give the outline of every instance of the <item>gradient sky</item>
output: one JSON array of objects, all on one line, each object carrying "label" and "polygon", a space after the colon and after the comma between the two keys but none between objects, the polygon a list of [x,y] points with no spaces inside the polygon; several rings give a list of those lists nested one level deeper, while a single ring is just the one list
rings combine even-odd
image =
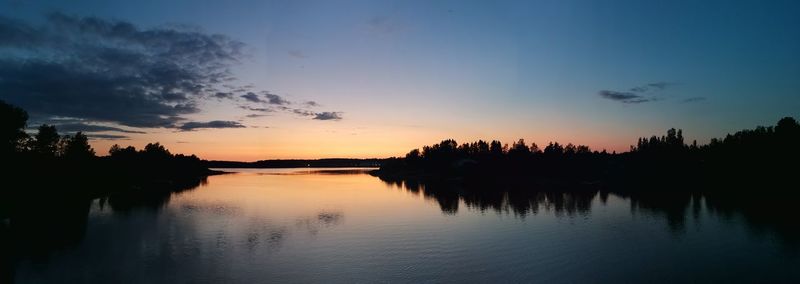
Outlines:
[{"label": "gradient sky", "polygon": [[[377,157],[402,155],[411,149],[452,137],[461,142],[483,139],[511,142],[519,138],[542,145],[555,141],[589,145],[594,149],[625,151],[641,136],[660,135],[669,127],[683,128],[686,139],[706,143],[710,138],[759,125],[773,125],[783,116],[800,117],[800,1],[275,1],[102,1],[13,1],[0,3],[0,99],[22,106],[31,113],[30,124],[63,122],[67,131],[89,130],[95,150],[103,155],[112,144],[141,146],[157,140],[176,153],[196,153],[202,158],[252,161],[273,158]],[[82,86],[100,95],[115,86],[92,87],[102,63],[92,62],[92,39],[109,36],[99,33],[90,35],[82,28],[61,32],[63,22],[93,22],[111,23],[128,22],[138,31],[176,30],[203,37],[218,34],[238,44],[234,60],[204,60],[208,66],[228,68],[233,79],[224,83],[247,88],[239,91],[198,77],[206,87],[213,83],[229,97],[192,93],[176,100],[146,99],[155,106],[192,106],[186,111],[165,110],[156,115],[175,115],[157,125],[139,120],[146,110],[129,97],[92,108],[96,96],[83,99],[81,91],[67,92],[68,87],[54,87],[45,94],[35,86],[61,66],[89,66],[93,71],[64,71],[62,86]],[[162,61],[186,63],[187,52],[172,56],[147,57],[155,67]],[[144,46],[125,50],[148,52],[146,40]],[[100,72],[112,77],[122,68]],[[66,36],[69,48],[60,48]],[[252,101],[242,96],[253,91]],[[48,35],[35,38],[24,33]]]}]

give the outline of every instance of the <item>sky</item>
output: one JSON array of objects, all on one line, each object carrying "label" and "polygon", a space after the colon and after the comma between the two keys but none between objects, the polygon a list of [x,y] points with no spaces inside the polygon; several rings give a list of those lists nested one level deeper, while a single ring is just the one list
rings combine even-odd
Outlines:
[{"label": "sky", "polygon": [[800,1],[184,1],[0,1],[0,99],[27,109],[31,129],[43,123],[55,124],[62,134],[87,132],[97,153],[103,155],[112,144],[141,146],[158,141],[175,153],[195,154],[205,159],[251,161],[277,158],[384,157],[404,155],[409,150],[450,138],[461,142],[496,139],[509,143],[521,138],[542,146],[551,141],[589,145],[593,150],[626,151],[642,136],[661,135],[673,127],[682,129],[687,140],[705,144],[712,138],[759,125],[773,125],[784,116],[800,116]]}]

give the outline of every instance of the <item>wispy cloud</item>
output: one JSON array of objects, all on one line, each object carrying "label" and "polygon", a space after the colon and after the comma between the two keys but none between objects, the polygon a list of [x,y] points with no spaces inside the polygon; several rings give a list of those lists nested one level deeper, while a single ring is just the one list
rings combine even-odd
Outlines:
[{"label": "wispy cloud", "polygon": [[603,98],[627,104],[638,104],[648,102],[658,101],[662,99],[656,96],[655,92],[661,91],[674,84],[673,83],[665,82],[654,82],[630,88],[626,91],[602,90],[598,92],[598,95]]},{"label": "wispy cloud", "polygon": [[128,140],[131,138],[128,136],[123,135],[103,134],[87,134],[88,139],[103,140]]},{"label": "wispy cloud", "polygon": [[680,102],[685,103],[690,103],[704,101],[708,98],[705,97],[692,97],[684,99]]},{"label": "wispy cloud", "polygon": [[[281,96],[264,91],[261,97],[252,92],[242,96],[247,102],[257,104],[256,106],[248,105],[243,105],[239,107],[243,109],[262,113],[271,112],[278,112],[278,111],[291,113],[302,116],[310,117],[315,120],[342,120],[341,112],[330,111],[320,112],[309,109],[317,107],[321,105],[315,101],[304,101],[300,103],[293,102],[286,99]],[[248,118],[254,118],[264,116],[260,114],[254,115],[247,115]]]},{"label": "wispy cloud", "polygon": [[185,131],[190,131],[198,129],[204,129],[211,128],[215,129],[226,128],[245,128],[245,126],[235,121],[225,121],[215,120],[217,121],[199,122],[188,122],[179,127],[180,130]]},{"label": "wispy cloud", "polygon": [[643,98],[639,95],[637,95],[633,93],[627,92],[621,92],[605,90],[601,90],[598,94],[602,97],[613,100],[622,101],[624,101],[638,99]]},{"label": "wispy cloud", "polygon": [[137,134],[143,134],[147,132],[142,131],[129,130],[116,127],[92,124],[80,123],[67,123],[65,124],[55,124],[56,128],[60,131],[67,132],[117,132]]},{"label": "wispy cloud", "polygon": [[247,110],[259,112],[272,112],[276,111],[272,108],[260,107],[258,107],[244,106],[240,106],[240,108]]}]

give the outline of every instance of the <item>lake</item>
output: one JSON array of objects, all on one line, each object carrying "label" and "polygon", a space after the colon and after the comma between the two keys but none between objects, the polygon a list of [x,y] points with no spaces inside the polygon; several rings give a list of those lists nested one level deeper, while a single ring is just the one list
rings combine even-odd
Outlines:
[{"label": "lake", "polygon": [[[33,240],[4,223],[5,242],[18,252],[11,259],[10,277],[19,283],[235,283],[448,282],[800,282],[800,247],[793,221],[775,221],[697,194],[680,194],[673,196],[638,196],[601,191],[553,192],[531,190],[507,192],[503,191],[438,188],[407,182],[385,182],[358,169],[226,169],[237,173],[214,176],[178,192],[133,200],[97,199],[72,212],[68,210],[50,218],[54,225],[76,222]],[[45,243],[53,239],[63,240],[56,244]]]}]

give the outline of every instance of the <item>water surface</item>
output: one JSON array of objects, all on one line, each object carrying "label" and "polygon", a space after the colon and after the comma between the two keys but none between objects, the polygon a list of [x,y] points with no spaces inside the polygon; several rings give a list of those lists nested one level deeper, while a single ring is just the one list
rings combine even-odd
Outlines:
[{"label": "water surface", "polygon": [[527,191],[522,192],[442,190],[411,183],[385,182],[356,170],[288,169],[243,169],[234,174],[212,176],[195,188],[147,199],[126,200],[98,199],[85,206],[83,213],[74,214],[78,225],[54,239],[70,239],[62,244],[49,246],[35,253],[20,253],[13,261],[13,278],[20,283],[88,282],[93,283],[224,283],[305,282],[593,282],[795,282],[800,280],[800,257],[796,235],[733,210],[723,210],[699,194],[650,199],[598,191],[565,192]]}]

